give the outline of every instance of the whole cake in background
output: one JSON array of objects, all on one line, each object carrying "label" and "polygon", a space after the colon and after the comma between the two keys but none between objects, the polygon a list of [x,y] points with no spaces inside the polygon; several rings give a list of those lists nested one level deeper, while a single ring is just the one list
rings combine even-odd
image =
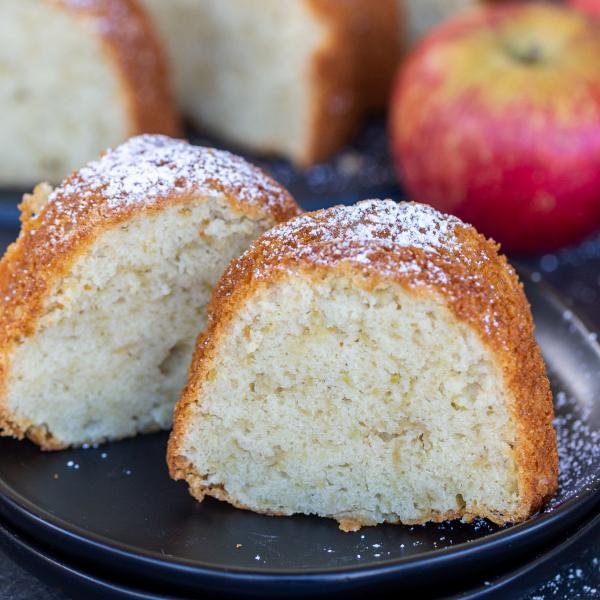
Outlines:
[{"label": "whole cake in background", "polygon": [[56,190],[42,184],[22,202],[22,232],[0,262],[0,434],[31,439],[46,450],[116,439],[170,427],[173,405],[183,386],[196,335],[206,324],[205,307],[213,287],[231,259],[241,253],[255,237],[273,225],[299,213],[299,209],[286,190],[254,166],[227,152],[193,146],[167,137],[146,135],[134,138],[71,175]]},{"label": "whole cake in background", "polygon": [[199,338],[184,394],[178,404],[167,457],[172,477],[185,480],[198,501],[209,495],[240,507],[272,515],[311,514],[335,518],[345,531],[384,522],[413,524],[447,519],[485,517],[500,524],[525,520],[556,490],[558,466],[552,397],[541,354],[534,338],[530,308],[516,274],[494,244],[457,219],[420,204],[370,200],[351,207],[336,207],[300,216],[261,235],[239,259],[234,260],[214,290],[207,331]]},{"label": "whole cake in background", "polygon": [[[44,179],[55,183],[106,147],[113,146],[138,133],[178,134],[179,118],[189,119],[200,130],[248,151],[285,157],[302,166],[328,158],[357,131],[366,113],[386,107],[393,73],[399,59],[403,32],[398,0],[226,0],[4,0],[0,28],[0,84],[5,118],[0,121],[0,187],[24,187]],[[174,85],[179,107],[174,107],[169,85]]]},{"label": "whole cake in background", "polygon": [[357,129],[367,110],[386,107],[392,75],[399,59],[401,40],[401,21],[396,0],[142,0],[154,18],[168,52],[180,109],[197,126],[249,151],[281,155],[303,166],[327,158],[342,146]]},{"label": "whole cake in background", "polygon": [[144,132],[174,135],[178,134],[178,121],[172,100],[162,49],[149,19],[135,0],[2,0],[0,26],[0,95],[2,103],[0,125],[0,186],[30,186],[43,179],[55,183],[108,147],[120,143],[133,135]]}]

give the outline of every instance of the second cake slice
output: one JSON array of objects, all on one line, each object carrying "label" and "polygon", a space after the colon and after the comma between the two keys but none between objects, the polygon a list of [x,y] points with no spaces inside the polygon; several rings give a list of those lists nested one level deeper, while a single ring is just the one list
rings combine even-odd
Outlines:
[{"label": "second cake slice", "polygon": [[162,136],[141,136],[133,139],[72,175],[57,190],[41,184],[23,203],[22,232],[0,263],[0,432],[5,435],[26,436],[47,449],[115,439],[170,426],[172,406],[182,387],[196,334],[205,324],[205,307],[213,286],[230,260],[241,253],[256,236],[276,223],[298,213],[298,206],[284,189],[258,169],[229,153],[198,147]]}]

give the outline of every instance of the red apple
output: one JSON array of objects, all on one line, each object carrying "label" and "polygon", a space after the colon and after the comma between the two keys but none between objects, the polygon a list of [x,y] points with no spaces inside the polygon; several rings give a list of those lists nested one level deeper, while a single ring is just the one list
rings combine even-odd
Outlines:
[{"label": "red apple", "polygon": [[569,3],[574,7],[584,11],[592,15],[600,18],[600,0],[569,0]]},{"label": "red apple", "polygon": [[600,228],[600,24],[569,8],[542,4],[510,4],[487,7],[466,13],[433,31],[412,53],[397,75],[390,113],[390,130],[392,151],[403,182],[412,199],[425,202],[474,224],[480,231],[502,243],[504,250],[518,253],[548,251],[576,241]]}]

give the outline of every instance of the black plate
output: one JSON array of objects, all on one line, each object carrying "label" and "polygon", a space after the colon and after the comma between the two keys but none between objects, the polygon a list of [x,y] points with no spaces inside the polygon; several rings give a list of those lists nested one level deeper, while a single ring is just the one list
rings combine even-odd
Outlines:
[{"label": "black plate", "polygon": [[527,288],[537,325],[537,332],[549,369],[556,400],[561,469],[559,493],[540,514],[515,527],[499,528],[483,521],[469,525],[458,522],[411,527],[385,525],[344,535],[332,521],[306,517],[274,518],[244,512],[213,500],[198,505],[187,493],[185,485],[169,480],[164,462],[165,434],[151,435],[95,448],[41,454],[32,444],[0,440],[0,513],[25,533],[46,546],[92,566],[102,576],[129,576],[173,592],[208,590],[253,595],[328,593],[393,582],[409,589],[414,586],[422,590],[443,580],[445,594],[465,586],[472,574],[490,576],[517,564],[543,545],[552,542],[596,506],[600,496],[600,380],[600,349],[594,336],[545,288],[531,282]]},{"label": "black plate", "polygon": [[[0,525],[0,547],[4,548],[17,562],[33,572],[47,582],[75,598],[86,598],[86,600],[103,600],[108,597],[120,600],[182,600],[183,596],[174,596],[170,593],[160,595],[146,589],[136,588],[124,583],[102,578],[60,558],[48,553],[26,537],[7,527]],[[537,556],[526,564],[500,576],[491,581],[485,580],[479,585],[455,596],[450,600],[488,600],[520,597],[556,573],[557,569],[576,553],[580,552],[588,546],[591,540],[596,539],[600,531],[600,515],[596,515],[582,524],[567,535],[564,541]]]}]

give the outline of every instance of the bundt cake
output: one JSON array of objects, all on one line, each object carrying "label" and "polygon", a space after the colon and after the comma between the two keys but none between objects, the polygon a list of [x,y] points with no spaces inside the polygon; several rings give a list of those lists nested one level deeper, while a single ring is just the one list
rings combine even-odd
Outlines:
[{"label": "bundt cake", "polygon": [[457,219],[420,204],[371,200],[349,207],[335,207],[298,217],[263,234],[230,266],[217,285],[210,304],[207,330],[198,340],[187,384],[176,407],[174,428],[169,442],[168,461],[172,478],[186,480],[198,501],[209,495],[243,508],[274,515],[311,514],[335,518],[344,531],[384,522],[412,524],[458,518],[486,517],[496,523],[521,521],[538,509],[557,487],[557,454],[551,391],[533,329],[531,313],[518,277],[494,244]]},{"label": "bundt cake", "polygon": [[178,130],[163,54],[151,21],[135,0],[3,0],[0,24],[0,111],[0,186],[29,186],[44,180],[56,183],[107,147],[117,145],[132,135],[148,132],[175,135]]},{"label": "bundt cake", "polygon": [[196,336],[205,323],[205,308],[213,287],[232,257],[239,255],[256,236],[276,223],[297,214],[299,209],[286,191],[258,169],[226,152],[197,147],[163,136],[137,136],[71,175],[56,190],[41,184],[22,203],[22,231],[0,263],[0,431],[3,435],[26,436],[47,450],[121,438],[170,426],[173,405],[181,390]]},{"label": "bundt cake", "polygon": [[401,37],[397,0],[187,0],[142,0],[154,19],[170,56],[176,91],[182,111],[203,129],[252,151],[283,155],[304,166],[326,158],[340,147],[356,129],[365,110],[386,106],[391,81],[399,56]]}]

